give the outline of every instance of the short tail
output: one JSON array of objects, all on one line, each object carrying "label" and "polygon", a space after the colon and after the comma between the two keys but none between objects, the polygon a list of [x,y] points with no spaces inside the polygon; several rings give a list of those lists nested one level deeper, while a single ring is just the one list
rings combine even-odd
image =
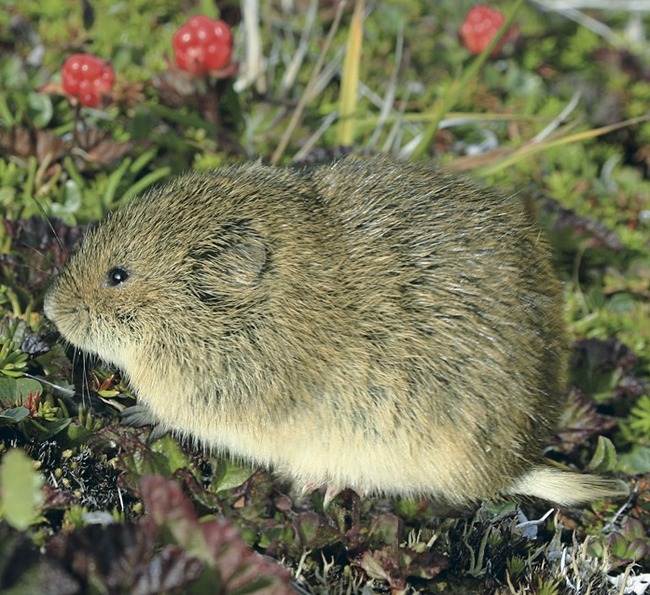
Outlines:
[{"label": "short tail", "polygon": [[508,491],[510,494],[534,497],[552,502],[562,506],[570,506],[583,504],[600,499],[621,497],[629,495],[629,487],[623,482],[616,479],[608,479],[593,475],[562,471],[549,466],[538,466],[517,480]]}]

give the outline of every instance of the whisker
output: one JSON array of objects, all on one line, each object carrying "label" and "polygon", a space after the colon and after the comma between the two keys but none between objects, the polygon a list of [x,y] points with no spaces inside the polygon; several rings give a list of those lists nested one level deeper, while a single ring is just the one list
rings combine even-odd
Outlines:
[{"label": "whisker", "polygon": [[75,390],[64,387],[58,385],[45,379],[43,376],[34,375],[24,372],[24,376],[35,380],[65,394],[71,398],[75,396]]},{"label": "whisker", "polygon": [[32,197],[39,210],[52,233],[54,238],[57,243],[59,247],[66,256],[70,255],[61,241],[48,216],[48,215],[40,202],[36,197]]}]

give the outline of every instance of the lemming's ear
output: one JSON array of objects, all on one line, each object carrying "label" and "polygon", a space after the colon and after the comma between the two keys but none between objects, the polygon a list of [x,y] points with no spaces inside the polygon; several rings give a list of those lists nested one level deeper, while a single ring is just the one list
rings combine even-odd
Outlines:
[{"label": "lemming's ear", "polygon": [[269,258],[269,252],[262,239],[245,220],[221,227],[210,240],[193,249],[188,256],[193,260],[192,267],[193,275],[192,284],[199,298],[207,302],[224,300],[233,295],[242,293],[259,285],[266,270]]}]

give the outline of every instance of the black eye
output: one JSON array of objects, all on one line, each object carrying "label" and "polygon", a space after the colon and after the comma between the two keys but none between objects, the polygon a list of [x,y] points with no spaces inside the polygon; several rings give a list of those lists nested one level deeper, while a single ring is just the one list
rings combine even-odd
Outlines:
[{"label": "black eye", "polygon": [[106,281],[108,286],[114,287],[119,285],[123,283],[128,279],[129,275],[128,271],[124,269],[119,267],[115,267],[108,272]]}]

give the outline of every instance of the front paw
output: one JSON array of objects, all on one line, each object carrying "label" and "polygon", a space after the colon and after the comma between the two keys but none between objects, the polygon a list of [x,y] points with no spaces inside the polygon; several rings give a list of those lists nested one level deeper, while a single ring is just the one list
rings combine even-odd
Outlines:
[{"label": "front paw", "polygon": [[151,432],[146,442],[150,444],[155,441],[164,436],[169,432],[168,428],[161,424],[158,420],[152,413],[149,408],[143,405],[136,405],[125,408],[121,413],[121,418],[124,424],[137,428],[145,426],[152,426]]},{"label": "front paw", "polygon": [[155,426],[158,422],[148,407],[141,405],[134,405],[124,409],[121,413],[121,420],[127,425],[134,427],[141,427],[149,425]]}]

